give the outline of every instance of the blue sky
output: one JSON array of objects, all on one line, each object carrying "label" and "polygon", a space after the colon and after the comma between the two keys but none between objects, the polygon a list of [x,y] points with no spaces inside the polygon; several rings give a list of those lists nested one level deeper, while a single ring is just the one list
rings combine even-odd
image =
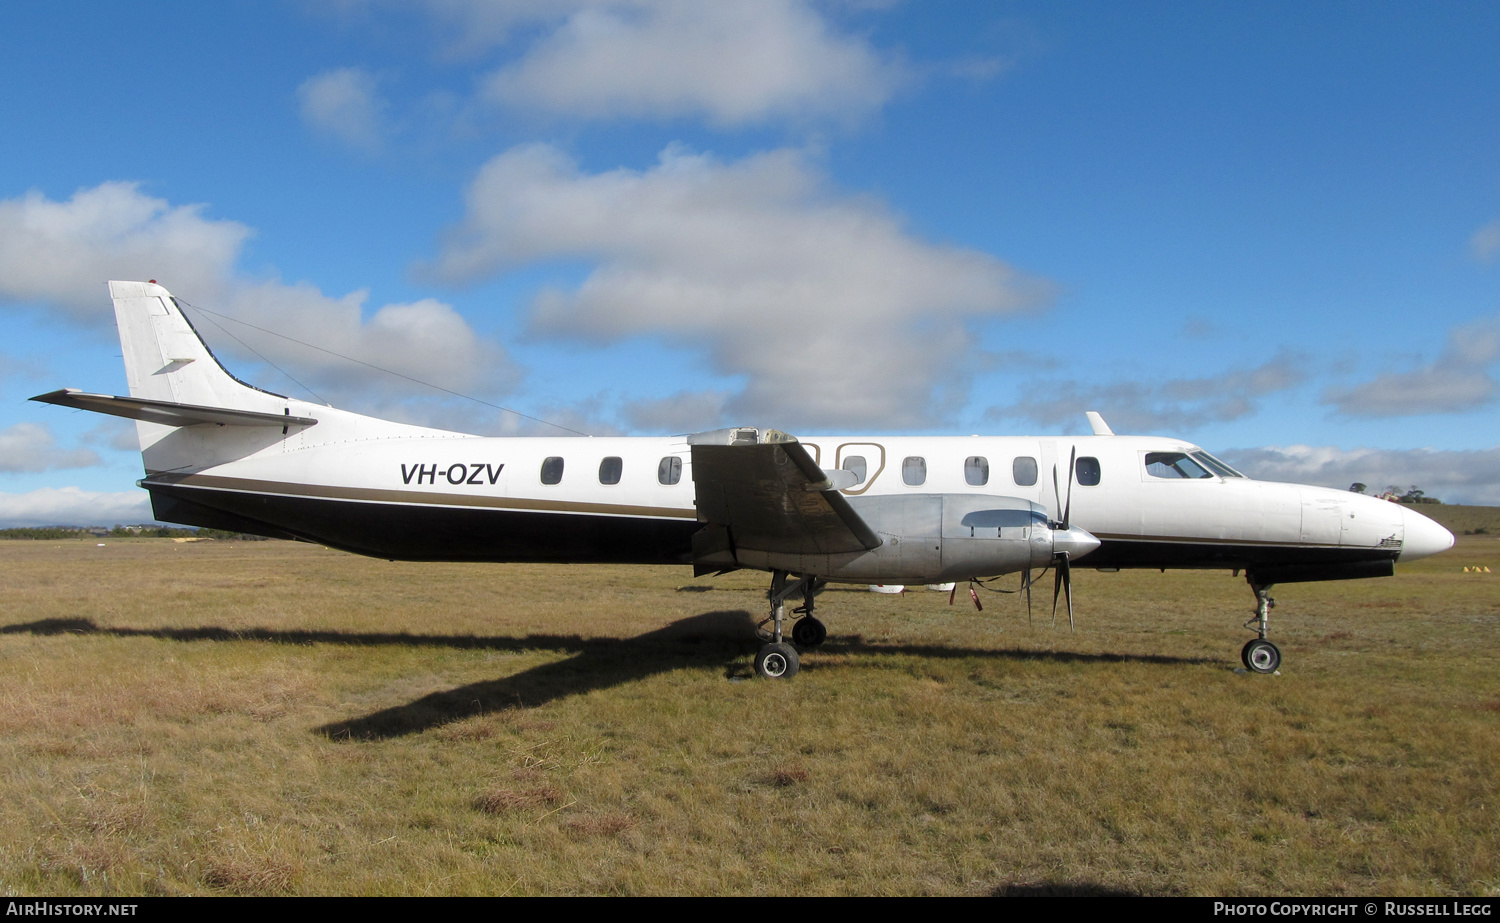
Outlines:
[{"label": "blue sky", "polygon": [[[892,2],[578,0],[225,2],[3,4],[7,49],[0,66],[0,458],[0,525],[148,519],[129,426],[24,400],[60,386],[124,393],[104,281],[155,277],[189,303],[589,433],[659,434],[745,423],[805,432],[1086,433],[1083,410],[1099,409],[1117,430],[1189,437],[1264,476],[1326,484],[1417,485],[1450,501],[1500,503],[1500,54],[1500,8],[1493,4]],[[267,388],[395,418],[490,434],[559,432],[225,322],[193,319],[234,372]]]}]

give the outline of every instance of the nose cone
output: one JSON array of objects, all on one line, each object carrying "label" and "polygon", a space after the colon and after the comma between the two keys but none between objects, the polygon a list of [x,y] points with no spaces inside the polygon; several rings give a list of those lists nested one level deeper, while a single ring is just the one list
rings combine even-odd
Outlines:
[{"label": "nose cone", "polygon": [[1053,554],[1066,554],[1071,562],[1088,554],[1100,546],[1100,540],[1087,531],[1076,526],[1072,526],[1065,530],[1058,529],[1053,531]]},{"label": "nose cone", "polygon": [[1432,520],[1404,505],[1400,507],[1404,525],[1404,539],[1398,560],[1404,562],[1426,557],[1449,549],[1454,543],[1454,536],[1448,530]]}]

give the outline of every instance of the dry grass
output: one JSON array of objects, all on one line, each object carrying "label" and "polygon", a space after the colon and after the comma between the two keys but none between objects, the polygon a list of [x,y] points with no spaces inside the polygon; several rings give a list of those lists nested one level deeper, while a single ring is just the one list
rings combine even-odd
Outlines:
[{"label": "dry grass", "polygon": [[1446,504],[1421,504],[1413,508],[1443,525],[1456,534],[1471,534],[1481,529],[1491,537],[1500,537],[1500,507],[1450,505]]},{"label": "dry grass", "polygon": [[[892,598],[836,587],[819,598],[831,636],[790,683],[751,678],[762,576],[692,580],[685,569],[391,564],[290,543],[8,542],[0,551],[0,887],[8,894],[1259,894],[1500,894],[1500,691],[1500,542],[1479,535],[1390,579],[1278,587],[1272,630],[1285,655],[1283,675],[1263,678],[1234,671],[1252,596],[1226,573],[1078,573],[1079,631],[1053,630],[1040,602],[1032,629],[1015,597],[986,596],[984,613],[923,590]],[[1482,562],[1494,575],[1461,573]]]}]

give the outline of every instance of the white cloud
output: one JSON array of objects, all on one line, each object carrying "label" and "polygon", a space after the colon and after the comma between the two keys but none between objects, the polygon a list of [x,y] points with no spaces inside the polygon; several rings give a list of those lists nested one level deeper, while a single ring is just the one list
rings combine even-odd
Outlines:
[{"label": "white cloud", "polygon": [[583,174],[564,154],[549,146],[518,147],[487,162],[467,192],[467,213],[430,271],[451,282],[466,281],[541,260],[584,260],[595,267],[577,290],[541,292],[532,308],[532,330],[547,335],[607,342],[646,334],[707,351],[718,373],[746,378],[745,390],[726,403],[737,420],[793,425],[935,426],[964,399],[970,372],[981,360],[967,333],[968,324],[1013,313],[1042,299],[1046,286],[1024,278],[987,253],[918,241],[877,199],[835,194],[798,151],[776,150],[728,164],[670,147],[652,170]]},{"label": "white cloud", "polygon": [[49,428],[39,423],[22,422],[0,432],[0,472],[41,472],[60,469],[89,467],[102,464],[100,457],[92,450],[83,448],[65,449],[58,445]]},{"label": "white cloud", "polygon": [[[216,326],[269,358],[332,403],[369,410],[398,397],[410,395],[428,396],[432,393],[411,382],[379,371],[384,369],[457,392],[506,390],[514,384],[517,372],[498,343],[480,337],[450,305],[429,298],[410,304],[388,304],[368,315],[363,307],[368,294],[362,290],[334,299],[307,283],[288,285],[275,281],[237,285],[221,304],[203,306],[266,330],[292,333],[303,345],[210,315],[189,311],[195,324],[207,334]],[[243,360],[252,357],[242,347],[225,344]],[[378,368],[352,363],[341,357],[350,357]]]},{"label": "white cloud", "polygon": [[136,425],[132,420],[105,417],[81,437],[84,442],[95,445],[101,445],[114,450],[133,452],[140,451]]},{"label": "white cloud", "polygon": [[1367,484],[1373,493],[1393,485],[1404,491],[1415,484],[1427,494],[1449,503],[1500,505],[1500,448],[1464,451],[1439,451],[1428,449],[1394,450],[1359,448],[1348,450],[1326,446],[1296,446],[1232,449],[1216,453],[1248,475],[1261,479],[1346,488],[1357,482]]},{"label": "white cloud", "polygon": [[85,526],[146,523],[154,521],[147,492],[139,490],[115,493],[90,492],[74,487],[44,488],[21,494],[0,493],[0,527],[6,528],[63,525]]},{"label": "white cloud", "polygon": [[1045,425],[1081,424],[1087,410],[1099,410],[1116,433],[1146,433],[1189,429],[1203,424],[1237,419],[1254,412],[1261,397],[1298,386],[1306,377],[1301,358],[1284,353],[1252,369],[1232,370],[1216,376],[1088,385],[1075,381],[1039,381],[1027,387],[1018,401],[1010,405],[990,408],[986,413],[988,420],[1029,419]]},{"label": "white cloud", "polygon": [[154,279],[183,290],[217,294],[251,230],[238,222],[204,219],[204,205],[172,206],[167,201],[143,195],[135,182],[106,182],[90,189],[79,189],[68,202],[51,201],[35,190],[17,199],[0,200],[0,301],[47,303],[79,319],[112,319],[105,283],[111,279]]},{"label": "white cloud", "polygon": [[351,67],[331,70],[308,79],[297,89],[302,119],[316,131],[334,138],[352,147],[369,152],[377,151],[382,145],[384,102],[378,94],[376,78],[362,69]]},{"label": "white cloud", "polygon": [[1472,236],[1470,240],[1470,250],[1472,255],[1482,263],[1491,263],[1500,257],[1500,220],[1496,220],[1478,229]]},{"label": "white cloud", "polygon": [[[182,300],[450,390],[502,390],[514,383],[517,372],[498,343],[479,336],[451,306],[428,298],[411,304],[389,304],[367,313],[365,291],[332,298],[311,284],[249,279],[235,271],[242,247],[252,231],[241,223],[203,218],[204,205],[178,206],[144,195],[134,183],[111,182],[77,192],[69,201],[57,203],[34,191],[18,199],[0,200],[0,302],[46,305],[71,319],[102,328],[114,323],[105,283],[109,279],[157,279]],[[198,314],[191,317],[224,359],[257,362],[255,355],[215,329],[217,324],[307,384],[351,400],[359,409],[426,390],[331,355]]]},{"label": "white cloud", "polygon": [[624,417],[633,430],[660,434],[693,433],[733,425],[725,411],[731,396],[728,392],[710,390],[697,392],[680,392],[666,398],[629,402],[621,409]]},{"label": "white cloud", "polygon": [[[903,79],[898,67],[879,58],[864,40],[836,33],[827,21],[802,0],[601,0],[569,4],[571,11],[513,63],[494,72],[484,84],[487,97],[507,104],[594,118],[704,116],[719,124],[738,125],[782,117],[835,117],[841,120],[879,108]],[[511,24],[527,18],[556,15],[557,7],[537,9],[534,3],[487,5],[508,15],[504,28],[492,17],[492,34],[505,34]]]},{"label": "white cloud", "polygon": [[1335,405],[1341,413],[1361,417],[1389,417],[1466,411],[1493,402],[1500,393],[1500,386],[1488,368],[1500,360],[1500,315],[1456,327],[1450,332],[1443,352],[1436,362],[1402,373],[1382,373],[1369,382],[1349,388],[1329,388],[1322,402]]},{"label": "white cloud", "polygon": [[[466,56],[482,53],[509,42],[519,26],[540,24],[553,29],[579,8],[590,5],[595,0],[426,0],[422,4],[445,32],[445,38],[452,51]],[[341,0],[343,7],[354,8],[370,4],[375,0]],[[411,6],[406,0],[400,0],[400,5]]]}]

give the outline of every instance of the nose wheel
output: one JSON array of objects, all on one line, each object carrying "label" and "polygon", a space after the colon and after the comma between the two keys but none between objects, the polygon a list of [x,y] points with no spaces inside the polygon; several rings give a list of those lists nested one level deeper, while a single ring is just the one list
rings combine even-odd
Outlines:
[{"label": "nose wheel", "polygon": [[1252,639],[1242,649],[1241,655],[1244,666],[1250,671],[1263,674],[1272,674],[1278,669],[1281,661],[1281,654],[1276,645],[1268,640],[1260,639]]}]

